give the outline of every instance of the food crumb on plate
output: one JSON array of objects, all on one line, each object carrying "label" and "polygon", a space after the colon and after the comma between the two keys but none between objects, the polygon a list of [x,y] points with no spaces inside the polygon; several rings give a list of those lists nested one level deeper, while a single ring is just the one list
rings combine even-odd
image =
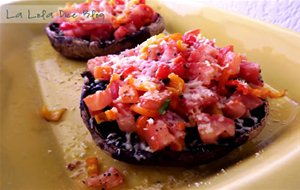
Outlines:
[{"label": "food crumb on plate", "polygon": [[226,174],[227,173],[225,169],[222,168],[220,171],[224,174]]}]

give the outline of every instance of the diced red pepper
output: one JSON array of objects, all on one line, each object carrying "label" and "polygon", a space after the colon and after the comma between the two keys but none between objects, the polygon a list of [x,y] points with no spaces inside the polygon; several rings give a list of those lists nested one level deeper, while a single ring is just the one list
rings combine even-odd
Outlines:
[{"label": "diced red pepper", "polygon": [[124,182],[124,177],[122,173],[115,168],[113,167],[111,167],[104,173],[98,176],[88,177],[85,182],[88,187],[93,187],[98,188],[100,187],[104,189],[110,189],[116,187],[120,185]]},{"label": "diced red pepper", "polygon": [[46,106],[43,106],[42,109],[41,114],[44,119],[48,121],[52,121],[56,122],[61,120],[62,117],[67,110],[66,108],[57,109],[53,110],[49,110]]},{"label": "diced red pepper", "polygon": [[240,81],[236,80],[231,80],[227,82],[228,87],[229,86],[235,86],[237,90],[238,91],[245,95],[249,95],[249,94],[254,96],[257,97],[264,99],[269,98],[279,98],[285,96],[286,91],[285,90],[278,92],[274,92],[268,89],[263,87],[255,88],[250,87],[249,85]]},{"label": "diced red pepper", "polygon": [[152,117],[154,118],[159,116],[158,110],[155,110],[147,109],[143,107],[138,103],[139,104],[134,104],[131,106],[131,110],[134,111],[134,112],[144,116]]},{"label": "diced red pepper", "polygon": [[111,67],[107,66],[96,66],[94,69],[94,75],[95,79],[104,80],[109,80],[113,72],[113,69]]},{"label": "diced red pepper", "polygon": [[89,177],[94,177],[99,175],[100,173],[99,164],[98,166],[98,161],[97,157],[88,157],[86,160],[86,165],[87,173]]},{"label": "diced red pepper", "polygon": [[177,90],[178,90],[179,93],[182,93],[184,90],[184,80],[177,75],[173,73],[172,73],[168,75],[168,77],[170,80],[169,84],[168,85],[168,86],[173,88]]}]

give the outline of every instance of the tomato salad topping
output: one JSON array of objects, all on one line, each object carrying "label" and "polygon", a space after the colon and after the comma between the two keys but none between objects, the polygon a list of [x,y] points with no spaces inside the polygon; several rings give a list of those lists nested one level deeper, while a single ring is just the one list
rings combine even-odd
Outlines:
[{"label": "tomato salad topping", "polygon": [[232,45],[223,48],[217,47],[214,42],[200,35],[200,30],[191,30],[182,35],[178,33],[169,35],[161,34],[152,37],[134,49],[127,50],[118,55],[112,55],[97,57],[88,61],[88,68],[97,81],[107,81],[108,85],[105,90],[98,91],[84,98],[85,103],[91,115],[98,124],[105,121],[116,121],[121,131],[137,133],[141,140],[146,141],[152,151],[158,151],[168,147],[172,150],[177,151],[183,150],[185,146],[186,127],[197,127],[200,139],[205,144],[215,144],[221,138],[233,137],[235,133],[235,119],[249,116],[250,111],[262,105],[267,97],[276,98],[284,96],[285,92],[274,92],[265,88],[261,78],[259,64],[247,61],[245,56],[235,52]]},{"label": "tomato salad topping", "polygon": [[54,20],[54,22],[60,23],[59,28],[65,36],[77,37],[92,40],[109,40],[113,39],[118,40],[123,39],[124,37],[137,31],[142,27],[150,24],[156,20],[158,15],[151,7],[145,4],[145,0],[86,0],[88,1],[78,4],[73,4],[69,3],[61,10],[57,14]]}]

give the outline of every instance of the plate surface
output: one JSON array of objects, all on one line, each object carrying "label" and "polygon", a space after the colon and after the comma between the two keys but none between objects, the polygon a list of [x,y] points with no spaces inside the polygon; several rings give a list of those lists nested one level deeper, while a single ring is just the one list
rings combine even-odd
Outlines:
[{"label": "plate surface", "polygon": [[[123,171],[126,177],[126,182],[120,189],[143,189],[148,188],[163,189],[221,189],[297,189],[300,185],[300,162],[300,120],[299,107],[296,102],[300,102],[300,61],[299,57],[300,43],[300,35],[296,33],[230,13],[204,6],[195,2],[177,3],[168,0],[160,2],[154,1],[150,2],[154,7],[165,19],[168,32],[181,32],[200,27],[205,37],[217,39],[217,45],[222,46],[233,44],[237,52],[245,53],[248,59],[261,65],[263,77],[266,83],[277,89],[288,89],[288,98],[271,101],[271,110],[267,126],[259,136],[223,158],[208,164],[193,168],[174,168],[133,166],[113,160],[96,147],[84,126],[79,114],[79,100],[80,92],[83,81],[80,77],[80,73],[87,68],[85,62],[77,62],[68,60],[62,57],[53,50],[44,32],[44,24],[1,24],[1,54],[0,119],[1,123],[0,164],[1,176],[0,189],[85,189],[80,180],[84,176],[81,172],[80,168],[70,172],[65,167],[68,163],[82,160],[91,155],[97,155],[100,159],[102,171],[112,165]],[[40,109],[44,104],[51,108],[66,108],[69,109],[60,123],[48,123],[40,117]]]}]

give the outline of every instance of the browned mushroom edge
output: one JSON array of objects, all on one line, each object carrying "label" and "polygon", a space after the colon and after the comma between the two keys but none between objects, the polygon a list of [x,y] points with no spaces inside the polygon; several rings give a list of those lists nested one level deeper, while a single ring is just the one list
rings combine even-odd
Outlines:
[{"label": "browned mushroom edge", "polygon": [[91,41],[75,37],[65,36],[63,34],[59,29],[59,23],[52,23],[48,24],[45,30],[53,48],[64,56],[68,58],[82,60],[87,60],[94,57],[106,55],[111,54],[116,54],[126,49],[132,48],[139,44],[143,42],[150,37],[157,34],[161,33],[164,29],[164,22],[162,17],[159,14],[156,21],[147,26],[142,27],[139,31],[127,36],[121,40],[118,41],[114,40],[108,40],[103,42],[99,41]]}]

